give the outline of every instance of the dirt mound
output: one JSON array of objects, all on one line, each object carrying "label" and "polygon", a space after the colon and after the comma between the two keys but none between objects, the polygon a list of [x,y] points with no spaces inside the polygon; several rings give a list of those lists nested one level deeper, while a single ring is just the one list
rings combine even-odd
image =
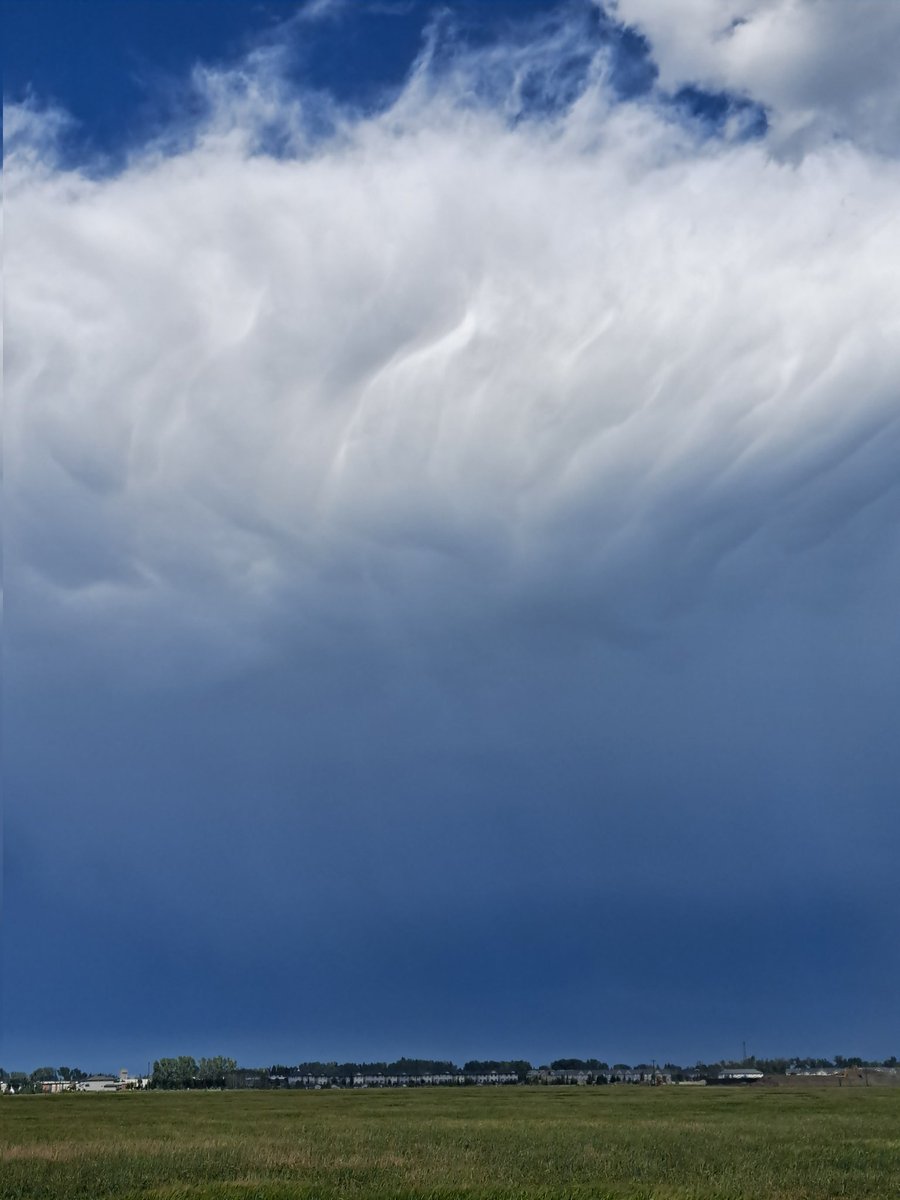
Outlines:
[{"label": "dirt mound", "polygon": [[859,1068],[853,1067],[834,1074],[812,1075],[766,1075],[764,1083],[771,1086],[795,1088],[826,1087],[833,1088],[844,1087],[887,1086],[900,1087],[900,1068]]}]

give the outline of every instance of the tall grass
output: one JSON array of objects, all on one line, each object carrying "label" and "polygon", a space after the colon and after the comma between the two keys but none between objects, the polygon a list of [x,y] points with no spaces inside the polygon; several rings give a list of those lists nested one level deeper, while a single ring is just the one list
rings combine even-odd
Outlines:
[{"label": "tall grass", "polygon": [[890,1198],[900,1197],[900,1089],[826,1091],[618,1088],[535,1088],[350,1092],[170,1093],[6,1097],[0,1103],[0,1199],[9,1200],[99,1200],[103,1197],[214,1200],[334,1200],[338,1198],[512,1200],[588,1200],[796,1200]]}]

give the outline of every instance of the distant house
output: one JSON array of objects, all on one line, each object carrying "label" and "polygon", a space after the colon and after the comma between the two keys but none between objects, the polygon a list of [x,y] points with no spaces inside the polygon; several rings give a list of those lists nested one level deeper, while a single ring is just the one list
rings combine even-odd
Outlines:
[{"label": "distant house", "polygon": [[584,1069],[557,1069],[548,1071],[549,1080],[554,1083],[567,1084],[571,1084],[583,1086],[593,1081],[594,1074]]},{"label": "distant house", "polygon": [[55,1079],[42,1081],[41,1086],[42,1093],[59,1093],[67,1091],[74,1091],[76,1087],[75,1081],[69,1080]]},{"label": "distant house", "polygon": [[364,1074],[342,1075],[300,1074],[260,1076],[256,1074],[244,1077],[241,1087],[260,1087],[269,1084],[294,1088],[318,1089],[330,1087],[351,1088],[374,1088],[471,1085],[486,1086],[513,1085],[519,1082],[517,1074],[492,1071],[483,1073],[427,1073],[410,1075],[404,1074]]},{"label": "distant house", "polygon": [[106,1075],[94,1075],[85,1080],[79,1081],[75,1089],[79,1091],[96,1092],[121,1091],[134,1090],[148,1088],[151,1081],[150,1077],[130,1076],[126,1069],[121,1069],[118,1076]]},{"label": "distant house", "polygon": [[724,1067],[719,1070],[718,1081],[722,1083],[746,1083],[762,1081],[764,1077],[763,1071],[754,1067]]},{"label": "distant house", "polygon": [[628,1070],[621,1069],[612,1071],[610,1075],[610,1082],[652,1085],[672,1084],[672,1071],[649,1067],[636,1067]]},{"label": "distant house", "polygon": [[818,1067],[812,1068],[790,1067],[786,1069],[786,1075],[804,1077],[822,1077],[843,1076],[845,1072],[842,1068],[834,1067]]},{"label": "distant house", "polygon": [[76,1090],[80,1092],[113,1092],[120,1089],[120,1082],[118,1077],[110,1075],[96,1075],[77,1081]]},{"label": "distant house", "polygon": [[671,1071],[650,1067],[593,1070],[589,1069],[558,1069],[542,1068],[530,1071],[527,1077],[529,1083],[583,1085],[602,1083],[621,1083],[655,1085],[669,1084],[673,1081]]}]

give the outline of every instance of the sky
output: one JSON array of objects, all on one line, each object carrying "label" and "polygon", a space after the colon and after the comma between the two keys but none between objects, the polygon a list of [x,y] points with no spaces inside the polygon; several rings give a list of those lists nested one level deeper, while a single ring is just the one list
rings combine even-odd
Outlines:
[{"label": "sky", "polygon": [[2,1065],[138,1069],[163,1054],[229,1054],[245,1065],[322,1059],[581,1057],[687,1063],[761,1055],[896,1055],[900,1006],[900,624],[900,205],[900,7],[877,0],[574,0],[563,2],[6,0],[4,12],[4,481]]}]

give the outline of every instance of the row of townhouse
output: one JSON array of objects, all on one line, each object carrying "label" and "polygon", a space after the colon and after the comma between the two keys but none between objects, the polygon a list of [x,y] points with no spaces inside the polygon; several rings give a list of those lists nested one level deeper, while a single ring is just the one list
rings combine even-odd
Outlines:
[{"label": "row of townhouse", "polygon": [[596,1071],[584,1069],[541,1069],[528,1072],[528,1083],[589,1085],[599,1082],[657,1085],[672,1083],[672,1072],[665,1070],[650,1067],[646,1068],[602,1070]]},{"label": "row of townhouse", "polygon": [[[301,1075],[271,1075],[266,1077],[269,1083],[278,1086],[317,1089],[330,1086],[350,1088],[440,1086],[456,1086],[460,1085],[493,1086],[517,1084],[519,1080],[515,1073],[488,1072],[479,1074],[469,1073],[407,1075],[357,1074],[349,1076]],[[245,1086],[260,1086],[263,1077],[250,1077]]]}]

